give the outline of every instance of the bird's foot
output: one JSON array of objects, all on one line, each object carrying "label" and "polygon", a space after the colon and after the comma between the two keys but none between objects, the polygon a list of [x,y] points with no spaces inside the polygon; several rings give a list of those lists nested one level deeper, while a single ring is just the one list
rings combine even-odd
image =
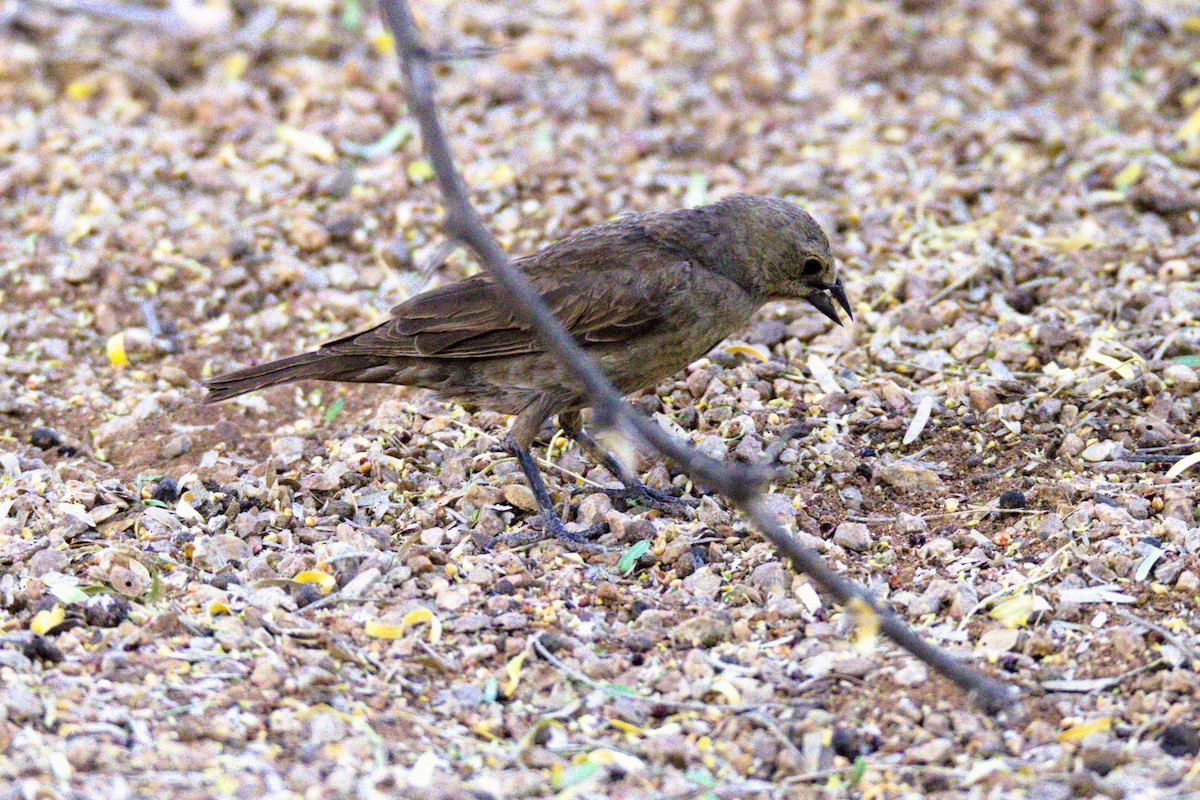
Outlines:
[{"label": "bird's foot", "polygon": [[558,540],[565,549],[582,554],[599,554],[608,552],[608,548],[591,540],[609,531],[607,523],[602,523],[577,531],[569,530],[556,514],[543,513],[530,519],[531,530],[525,532],[510,534],[500,537],[498,541],[511,547],[523,546],[540,542],[552,538]]},{"label": "bird's foot", "polygon": [[573,490],[572,495],[599,493],[605,494],[615,501],[638,504],[651,508],[667,511],[677,511],[680,507],[693,508],[699,505],[699,499],[681,496],[678,490],[662,491],[650,488],[635,478],[628,485],[621,488],[593,487],[579,487]]}]

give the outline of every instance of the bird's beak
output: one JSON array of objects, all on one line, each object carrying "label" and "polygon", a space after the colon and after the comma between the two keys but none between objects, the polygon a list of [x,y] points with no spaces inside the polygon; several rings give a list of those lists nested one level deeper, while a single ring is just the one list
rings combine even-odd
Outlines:
[{"label": "bird's beak", "polygon": [[839,325],[842,324],[833,301],[837,302],[846,312],[849,318],[853,320],[852,311],[840,277],[835,283],[822,285],[805,296],[806,300],[825,316]]}]

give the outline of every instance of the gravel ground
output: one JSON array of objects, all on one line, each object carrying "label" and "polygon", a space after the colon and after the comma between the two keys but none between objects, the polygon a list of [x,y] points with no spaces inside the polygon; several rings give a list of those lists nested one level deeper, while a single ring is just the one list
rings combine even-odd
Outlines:
[{"label": "gravel ground", "polygon": [[[857,322],[839,329],[804,307],[770,304],[742,340],[762,351],[722,347],[634,403],[712,455],[755,460],[784,427],[805,420],[811,430],[781,454],[787,472],[770,499],[801,538],[876,591],[931,638],[1023,688],[1022,706],[998,720],[816,593],[716,499],[679,515],[622,506],[572,490],[613,480],[548,429],[551,490],[573,523],[609,522],[611,555],[581,557],[549,543],[516,550],[489,544],[500,532],[525,529],[533,504],[513,460],[489,449],[506,423],[405,389],[302,384],[205,407],[203,376],[303,349],[374,322],[410,293],[478,269],[440,233],[438,195],[402,107],[390,43],[361,7],[281,1],[273,20],[233,7],[235,28],[257,18],[257,29],[191,41],[23,6],[0,38],[0,624],[0,797],[794,797],[1163,798],[1200,796],[1197,713],[1200,658],[1199,466],[1167,474],[1200,441],[1200,18],[1184,3],[909,0],[905,2],[422,2],[430,43],[458,54],[480,44],[499,48],[485,58],[447,61],[439,93],[462,168],[501,242],[515,254],[625,211],[678,208],[742,190],[793,198],[822,220],[846,269]],[[671,466],[644,456],[639,466],[649,485],[689,487]]]}]

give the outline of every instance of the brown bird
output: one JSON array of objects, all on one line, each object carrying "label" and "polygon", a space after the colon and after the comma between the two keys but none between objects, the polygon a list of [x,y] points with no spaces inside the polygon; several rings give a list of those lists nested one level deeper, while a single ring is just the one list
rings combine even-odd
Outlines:
[{"label": "brown bird", "polygon": [[[636,392],[678,371],[742,327],[766,301],[800,297],[840,325],[834,302],[853,315],[825,235],[812,217],[785,201],[760,196],[736,195],[710,205],[679,211],[629,215],[580,231],[516,262],[569,332],[623,393]],[[567,531],[557,515],[529,450],[544,421],[556,413],[560,427],[627,486],[614,492],[654,504],[674,501],[675,497],[646,488],[583,430],[581,411],[589,402],[584,392],[555,362],[532,329],[498,299],[491,276],[484,273],[415,296],[391,309],[392,318],[374,328],[327,343],[317,350],[218,376],[207,382],[212,403],[258,389],[301,379],[406,385],[428,388],[448,398],[517,416],[503,445],[518,461],[541,510],[543,532],[580,547],[587,537]]]}]

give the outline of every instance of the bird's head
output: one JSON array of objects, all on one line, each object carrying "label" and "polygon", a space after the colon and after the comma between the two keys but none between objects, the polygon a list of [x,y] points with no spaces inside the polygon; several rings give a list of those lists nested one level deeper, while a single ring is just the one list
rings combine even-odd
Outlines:
[{"label": "bird's head", "polygon": [[725,272],[747,290],[766,300],[804,299],[829,319],[841,325],[837,309],[838,305],[853,319],[851,308],[828,240],[818,224],[810,215],[788,202],[772,198],[750,195],[734,195],[706,208],[713,216],[724,240]]}]

